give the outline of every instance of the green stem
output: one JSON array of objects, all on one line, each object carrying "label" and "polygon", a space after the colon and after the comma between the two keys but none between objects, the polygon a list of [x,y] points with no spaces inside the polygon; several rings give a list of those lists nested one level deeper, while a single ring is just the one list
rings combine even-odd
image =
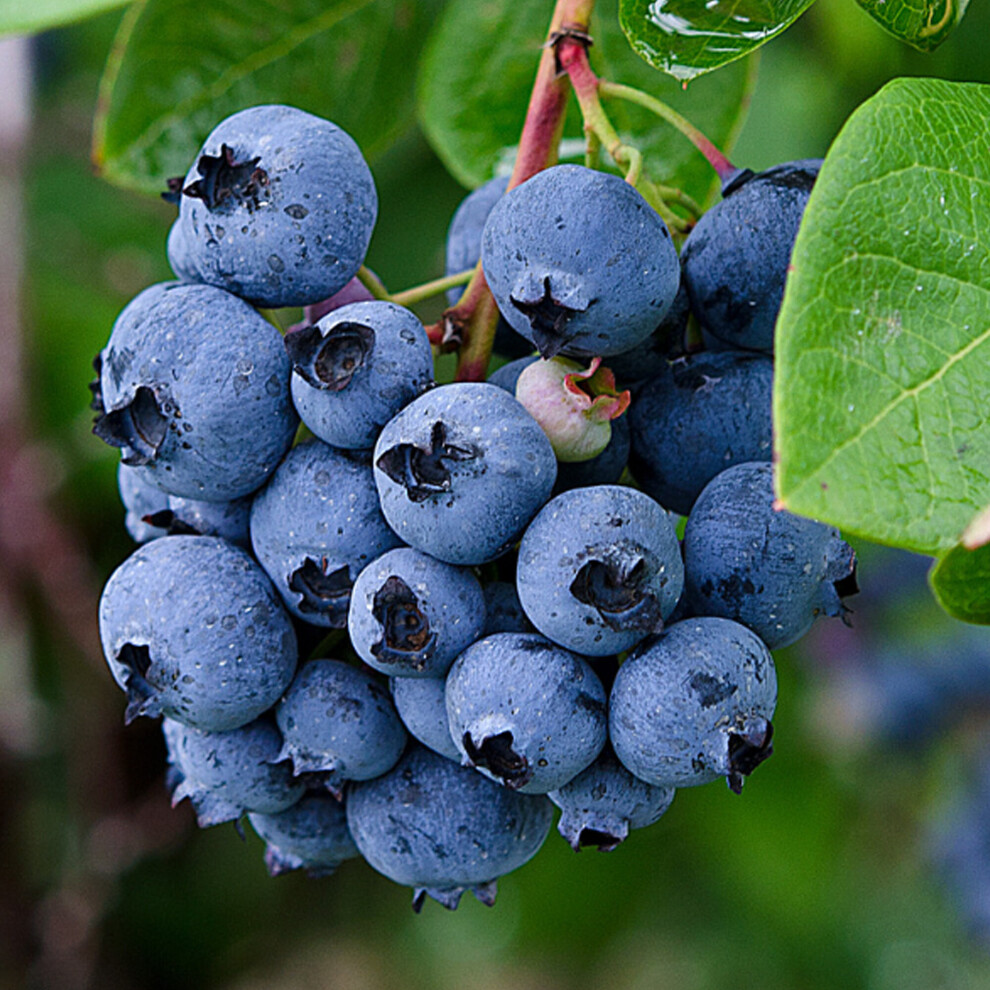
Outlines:
[{"label": "green stem", "polygon": [[598,169],[600,166],[601,152],[601,140],[594,131],[589,129],[586,134],[585,166],[592,169]]},{"label": "green stem", "polygon": [[597,90],[601,97],[622,99],[640,106],[655,114],[673,126],[699,150],[723,181],[738,170],[724,153],[697,128],[666,104],[649,94],[630,86],[599,79]]},{"label": "green stem", "polygon": [[365,288],[372,294],[375,299],[382,300],[387,300],[390,298],[387,290],[379,278],[365,266],[363,264],[359,269],[356,276]]},{"label": "green stem", "polygon": [[398,305],[409,306],[447,291],[448,289],[467,284],[475,272],[473,268],[458,273],[435,279],[399,292],[387,296],[388,300]]},{"label": "green stem", "polygon": [[693,217],[697,219],[704,213],[704,209],[700,205],[695,199],[680,189],[657,183],[656,186],[657,192],[666,200],[675,202],[689,212]]}]

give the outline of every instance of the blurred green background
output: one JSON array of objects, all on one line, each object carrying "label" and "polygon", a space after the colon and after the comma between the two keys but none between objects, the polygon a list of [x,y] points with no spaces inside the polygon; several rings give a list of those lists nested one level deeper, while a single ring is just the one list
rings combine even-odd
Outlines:
[{"label": "blurred green background", "polygon": [[[920,741],[876,733],[849,672],[863,668],[883,643],[937,666],[967,644],[990,654],[989,632],[964,633],[928,600],[922,567],[874,547],[860,547],[863,600],[854,603],[853,630],[832,622],[778,657],[780,686],[775,755],[736,798],[720,785],[680,791],[668,816],[612,853],[574,852],[554,833],[535,860],[503,881],[493,910],[466,898],[455,914],[430,903],[415,917],[409,894],[352,860],[331,879],[267,878],[257,837],[240,840],[231,826],[197,831],[188,802],[170,811],[163,783],[163,751],[157,723],[122,725],[123,700],[99,657],[92,609],[101,581],[131,551],[115,486],[116,454],[91,437],[86,384],[117,312],[147,284],[170,277],[163,250],[172,207],[116,190],[92,175],[87,154],[99,78],[120,13],[34,39],[34,106],[22,169],[23,244],[3,248],[23,252],[20,335],[24,364],[15,398],[24,416],[5,420],[4,468],[51,511],[14,519],[13,487],[3,489],[7,527],[25,527],[31,547],[5,559],[0,612],[0,987],[208,988],[561,988],[706,988],[924,990],[990,987],[990,956],[967,933],[966,921],[928,854],[989,740],[980,704],[945,718]],[[765,48],[751,111],[733,158],[755,169],[788,159],[822,155],[850,111],[890,77],[911,74],[990,82],[990,4],[974,3],[958,32],[934,55],[921,56],[884,35],[850,0],[820,0],[793,28]],[[382,205],[368,263],[394,289],[441,274],[444,231],[463,193],[415,134],[373,165]]]}]

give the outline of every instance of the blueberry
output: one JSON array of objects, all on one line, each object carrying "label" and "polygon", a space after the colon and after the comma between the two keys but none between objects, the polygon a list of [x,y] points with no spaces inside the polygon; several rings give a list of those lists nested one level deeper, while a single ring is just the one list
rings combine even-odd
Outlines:
[{"label": "blueberry", "polygon": [[316,436],[333,446],[351,449],[371,448],[382,427],[403,407],[433,384],[433,363],[431,346],[421,322],[410,310],[385,301],[358,302],[336,310],[315,324],[286,334],[285,345],[293,364],[291,387],[293,402],[303,421]]},{"label": "blueberry", "polygon": [[653,786],[628,773],[608,746],[600,756],[587,768],[560,789],[549,793],[548,797],[562,810],[558,831],[577,852],[584,846],[595,846],[601,851],[612,851],[627,837],[630,830],[645,827],[656,822],[671,805],[675,794],[674,788]]},{"label": "blueberry", "polygon": [[240,728],[224,732],[212,732],[191,728],[165,717],[162,726],[168,752],[169,769],[167,777],[174,808],[182,799],[189,798],[195,810],[200,828],[238,819],[247,811],[274,813],[284,811],[301,798],[305,787],[292,779],[291,770],[287,763],[276,763],[282,742],[278,730],[266,719],[260,719]]},{"label": "blueberry", "polygon": [[346,627],[351,587],[359,571],[372,560],[401,542],[386,524],[380,510],[371,469],[363,457],[340,451],[314,439],[294,447],[263,491],[256,496],[252,507],[250,525],[253,549],[293,615],[313,625],[335,628]]},{"label": "blueberry", "polygon": [[704,488],[688,518],[684,540],[686,592],[695,615],[716,615],[737,620],[755,631],[772,650],[793,643],[805,633],[818,615],[844,616],[843,597],[855,592],[855,554],[835,528],[774,508],[772,466],[767,463],[745,463],[722,472]]},{"label": "blueberry", "polygon": [[296,640],[292,625],[266,575],[244,551],[214,537],[166,536],[141,546],[112,574],[102,594],[99,611],[100,634],[106,657],[117,684],[127,693],[127,722],[140,715],[165,715],[194,728],[220,732],[234,729],[251,722],[276,702],[292,679],[297,660]]},{"label": "blueberry", "polygon": [[168,510],[152,519],[156,524],[165,523],[171,534],[211,535],[220,537],[230,542],[247,547],[250,542],[249,524],[252,501],[250,497],[224,502],[212,502],[168,496]]},{"label": "blueberry", "polygon": [[556,463],[549,440],[532,417],[504,390],[486,383],[458,383],[438,387],[413,401],[383,428],[374,451],[375,478],[385,519],[406,543],[441,560],[456,564],[481,564],[505,553],[549,496],[556,476]]},{"label": "blueberry", "polygon": [[167,512],[169,496],[145,479],[142,472],[121,462],[118,467],[117,477],[120,496],[125,509],[125,527],[135,543],[144,543],[168,533],[168,525],[156,525],[145,517],[154,517],[158,512]]},{"label": "blueberry", "polygon": [[446,695],[450,731],[464,762],[509,788],[532,794],[545,793],[563,786],[594,760],[606,741],[605,689],[586,661],[537,634],[501,633],[477,641],[460,655],[448,673]]},{"label": "blueberry", "polygon": [[172,268],[182,279],[216,285],[255,304],[269,308],[313,304],[339,291],[353,277],[363,262],[377,214],[377,197],[371,173],[356,144],[344,131],[328,121],[289,106],[267,105],[245,109],[225,119],[210,133],[183,182],[179,216],[169,237],[168,252]]},{"label": "blueberry", "polygon": [[682,354],[685,348],[688,321],[690,313],[690,303],[686,285],[682,279],[672,305],[652,334],[643,342],[630,350],[609,357],[606,363],[613,373],[620,388],[626,388],[653,377],[666,369],[668,361]]},{"label": "blueberry", "polygon": [[536,632],[523,609],[515,586],[512,582],[494,581],[485,585],[483,590],[486,610],[486,618],[482,635],[487,636],[493,633],[504,632]]},{"label": "blueberry", "polygon": [[539,850],[552,824],[552,805],[545,797],[520,794],[498,786],[471,770],[462,767],[422,747],[413,745],[390,773],[375,780],[351,785],[347,801],[347,821],[356,846],[372,867],[394,881],[414,888],[413,906],[418,911],[427,895],[453,910],[464,891],[469,888],[484,904],[494,903],[497,878],[523,865]]},{"label": "blueberry", "polygon": [[651,335],[672,304],[680,279],[678,259],[665,223],[633,187],[616,176],[575,165],[558,165],[540,172],[505,195],[492,210],[482,234],[482,257],[485,275],[503,317],[522,335],[533,342],[544,359],[560,353],[579,356],[611,355],[627,351]]},{"label": "blueberry", "polygon": [[777,686],[773,659],[763,642],[750,630],[727,619],[708,617],[686,620],[669,627],[663,635],[643,642],[619,669],[609,699],[610,738],[618,759],[633,775],[650,784],[661,787],[694,786],[724,777],[737,794],[744,778],[772,752],[772,718],[776,704]]},{"label": "blueberry", "polygon": [[170,494],[209,501],[226,501],[248,495],[264,483],[290,446],[299,422],[289,396],[290,365],[278,331],[247,304],[218,288],[167,283],[151,286],[134,299],[119,316],[100,359],[99,416],[93,430],[101,439],[122,450],[124,464],[140,468],[142,479]]},{"label": "blueberry", "polygon": [[771,407],[773,368],[770,358],[736,351],[715,354],[699,353],[674,362],[640,388],[628,414],[631,433],[630,469],[642,489],[666,508],[686,516],[705,485],[727,467],[747,461],[769,461],[772,453]]},{"label": "blueberry", "polygon": [[343,861],[360,855],[347,827],[344,803],[323,792],[308,792],[296,803],[286,810],[276,813],[250,813],[248,817],[253,828],[266,843],[265,863],[270,875],[275,876],[292,870],[303,869],[312,877],[330,876]]},{"label": "blueberry", "polygon": [[480,584],[470,570],[444,563],[416,550],[405,547],[390,550],[365,567],[358,576],[353,587],[347,624],[352,645],[360,657],[372,668],[397,677],[443,677],[458,654],[480,636],[485,620],[485,602]]},{"label": "blueberry", "polygon": [[[504,175],[493,179],[471,192],[459,205],[451,221],[447,234],[445,260],[445,275],[451,275],[474,268],[480,259],[482,234],[485,223],[494,205],[505,193],[510,176]],[[530,342],[520,335],[500,315],[496,328],[493,344],[493,352],[513,358],[520,357],[533,351]],[[461,285],[447,291],[447,300],[450,306],[455,306],[464,290]]]},{"label": "blueberry", "polygon": [[785,163],[754,175],[746,171],[725,193],[722,201],[704,213],[685,243],[680,260],[692,307],[705,331],[729,347],[772,353],[775,322],[781,304],[790,256],[802,216],[822,161],[809,159]]},{"label": "blueberry", "polygon": [[518,358],[499,367],[488,376],[488,382],[505,390],[514,396],[518,379],[524,369],[540,359],[538,355],[533,354]]},{"label": "blueberry", "polygon": [[593,657],[625,651],[650,633],[659,631],[679,600],[683,584],[683,567],[676,532],[665,510],[641,491],[621,486],[606,485],[574,489],[553,498],[529,525],[520,547],[516,579],[519,596],[527,615],[539,631],[564,647]]},{"label": "blueberry", "polygon": [[321,658],[304,664],[276,708],[275,715],[284,740],[278,759],[291,759],[294,773],[314,775],[332,791],[338,792],[345,780],[366,780],[385,774],[398,760],[405,746],[406,735],[386,689],[367,673],[342,661]]},{"label": "blueberry", "polygon": [[424,678],[396,677],[391,679],[393,701],[401,720],[411,735],[428,748],[460,764],[462,758],[450,734],[447,716],[444,678]]}]

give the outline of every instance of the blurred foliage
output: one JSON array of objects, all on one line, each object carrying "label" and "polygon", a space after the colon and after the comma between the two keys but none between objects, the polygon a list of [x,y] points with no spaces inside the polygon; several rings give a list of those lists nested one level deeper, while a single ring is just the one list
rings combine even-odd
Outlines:
[{"label": "blurred foliage", "polygon": [[[29,679],[16,696],[33,714],[19,749],[0,735],[0,828],[6,877],[0,907],[11,932],[0,948],[0,988],[20,986],[26,961],[34,960],[26,985],[115,988],[207,987],[228,990],[385,987],[580,990],[587,988],[707,990],[726,985],[770,990],[974,990],[990,985],[990,962],[971,944],[924,856],[927,829],[959,782],[965,755],[985,745],[986,721],[946,727],[926,748],[904,749],[856,741],[824,689],[866,642],[919,642],[936,656],[959,634],[926,595],[923,572],[865,545],[854,631],[823,622],[801,646],[779,654],[780,699],[776,754],[735,798],[719,785],[680,792],[666,818],[610,854],[574,853],[553,833],[536,860],[504,880],[494,910],[467,899],[453,915],[432,904],[413,916],[409,894],[355,861],[329,880],[266,876],[255,836],[239,841],[230,826],[196,832],[188,804],[169,812],[164,792],[162,745],[154,723],[121,726],[122,699],[107,672],[87,663],[70,630],[57,630],[29,588],[20,626],[0,627],[0,695],[9,690],[17,657],[29,656]],[[116,455],[90,437],[85,384],[117,311],[146,284],[169,277],[163,245],[172,210],[158,201],[114,189],[92,176],[86,158],[100,72],[120,16],[118,11],[36,40],[37,100],[25,179],[26,223],[24,305],[31,426],[48,455],[59,516],[76,530],[103,577],[130,551],[115,490]],[[892,76],[917,73],[990,82],[990,4],[973,5],[965,24],[935,55],[923,56],[888,37],[847,0],[821,0],[792,29],[766,47],[751,113],[733,157],[756,169],[784,159],[821,155],[850,110]],[[415,133],[374,164],[382,206],[368,264],[393,288],[404,287],[442,272],[443,231],[463,192]]]}]

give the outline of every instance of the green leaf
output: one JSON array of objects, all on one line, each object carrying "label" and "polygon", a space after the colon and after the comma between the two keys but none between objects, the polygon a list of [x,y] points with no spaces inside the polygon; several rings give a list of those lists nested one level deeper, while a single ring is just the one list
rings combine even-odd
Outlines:
[{"label": "green leaf", "polygon": [[125,5],[129,0],[0,0],[0,36],[15,34],[29,34],[75,22],[105,11]]},{"label": "green leaf", "polygon": [[[552,0],[521,4],[513,0],[454,0],[436,26],[421,63],[418,87],[420,117],[429,140],[452,174],[468,187],[482,184],[500,167],[511,168],[539,58],[553,9]],[[740,63],[684,89],[678,81],[657,74],[631,51],[617,24],[617,0],[599,0],[591,27],[594,43],[590,54],[593,67],[600,75],[647,90],[688,117],[717,143],[730,146],[740,126],[754,78],[755,65]],[[641,108],[615,101],[606,108],[623,139],[641,148],[650,177],[703,199],[713,185],[713,174],[702,158],[682,136]],[[584,154],[580,119],[572,105],[565,131],[564,157]]]},{"label": "green leaf", "polygon": [[929,574],[929,582],[937,600],[950,615],[963,621],[985,625],[990,624],[990,544],[971,551],[958,544],[936,562]]},{"label": "green leaf", "polygon": [[809,7],[814,0],[658,0],[619,0],[619,14],[622,27],[634,51],[649,64],[682,80],[688,80],[747,55],[785,29]]},{"label": "green leaf", "polygon": [[777,331],[774,407],[779,496],[790,511],[814,517],[869,539],[937,556],[952,546],[976,513],[990,502],[990,128],[990,86],[911,78],[892,82],[852,114],[828,154],[799,231]]},{"label": "green leaf", "polygon": [[969,0],[857,0],[860,6],[865,10],[886,30],[899,39],[922,51],[932,51],[946,39],[965,14]]},{"label": "green leaf", "polygon": [[118,184],[150,190],[162,189],[166,177],[185,174],[202,140],[222,118],[240,109],[263,103],[288,103],[333,120],[353,136],[371,160],[413,125],[414,102],[409,79],[422,42],[443,0],[286,0],[262,4],[228,0],[139,0],[125,16],[103,80],[94,136],[94,160],[105,176]]}]

